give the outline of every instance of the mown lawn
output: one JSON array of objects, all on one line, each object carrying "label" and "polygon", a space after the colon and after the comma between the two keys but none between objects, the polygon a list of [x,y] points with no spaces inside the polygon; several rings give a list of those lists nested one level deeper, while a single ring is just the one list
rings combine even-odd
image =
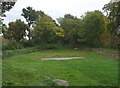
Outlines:
[{"label": "mown lawn", "polygon": [[[112,57],[106,55],[100,54],[94,52],[88,51],[82,51],[78,50],[78,51],[70,49],[54,49],[52,50],[48,50],[31,53],[18,55],[9,57],[3,59],[3,83],[12,82],[11,85],[24,86],[49,86],[54,85],[51,83],[51,79],[59,79],[68,81],[70,86],[116,86],[118,83],[118,60]],[[86,57],[81,59],[67,60],[59,60],[61,61],[55,60],[39,60],[42,58],[55,57]]]}]

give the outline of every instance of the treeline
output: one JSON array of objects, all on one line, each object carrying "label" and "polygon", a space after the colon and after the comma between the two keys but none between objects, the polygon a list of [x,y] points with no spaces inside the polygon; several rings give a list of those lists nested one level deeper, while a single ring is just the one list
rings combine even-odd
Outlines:
[{"label": "treeline", "polygon": [[[77,18],[77,17],[70,14],[65,14],[64,17],[61,17],[57,18],[57,24],[55,20],[54,20],[49,16],[42,11],[36,11],[31,7],[23,8],[21,16],[22,15],[26,20],[27,24],[26,24],[22,21],[19,19],[18,19],[14,22],[10,22],[8,27],[5,25],[3,25],[3,29],[2,32],[5,39],[9,40],[7,44],[4,45],[4,42],[3,45],[3,49],[17,49],[26,47],[30,47],[38,45],[43,45],[51,43],[57,43],[65,45],[68,45],[74,48],[75,47],[93,47],[97,48],[100,47],[109,48],[113,48],[117,49],[119,44],[119,38],[120,40],[119,33],[119,29],[118,31],[119,26],[120,18],[118,14],[115,13],[120,13],[119,9],[120,5],[120,3],[118,2],[116,2],[112,4],[109,3],[104,6],[103,10],[108,12],[107,16],[105,16],[102,12],[97,10],[93,11],[87,12],[80,18]],[[118,17],[117,18],[117,19],[114,18]]]}]

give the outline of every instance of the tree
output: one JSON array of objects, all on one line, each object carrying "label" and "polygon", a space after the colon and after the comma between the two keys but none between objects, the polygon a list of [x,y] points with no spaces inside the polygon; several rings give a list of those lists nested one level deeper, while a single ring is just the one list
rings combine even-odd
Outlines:
[{"label": "tree", "polygon": [[10,1],[12,0],[5,1],[7,0],[3,0],[1,1],[0,2],[1,9],[3,14],[4,13],[7,11],[8,11],[15,5],[16,1]]},{"label": "tree", "polygon": [[23,8],[22,11],[24,13],[20,14],[25,18],[28,23],[28,28],[29,26],[28,30],[29,34],[28,35],[30,41],[31,33],[31,27],[35,22],[38,17],[39,17],[37,13],[39,12],[35,11],[32,7],[26,7],[28,8]]},{"label": "tree", "polygon": [[89,46],[99,47],[101,43],[100,40],[100,35],[101,35],[103,31],[105,26],[104,25],[104,19],[103,21],[104,17],[105,16],[101,13],[103,12],[98,11],[93,11],[95,12],[87,12],[83,18],[83,28],[81,33],[82,39],[81,41],[85,43],[84,44],[88,45]]},{"label": "tree", "polygon": [[57,19],[60,25],[64,30],[64,36],[65,34],[64,43],[69,44],[73,47],[77,46],[79,43],[79,37],[80,39],[79,33],[81,30],[82,24],[82,20],[77,18],[78,17],[75,17],[70,14],[66,14],[65,16],[64,14],[64,18],[59,18]]},{"label": "tree", "polygon": [[119,42],[120,38],[120,2],[113,2],[111,1],[110,3],[106,4],[103,8],[103,9],[107,14],[107,16],[109,20],[107,21],[109,21],[108,28],[111,35],[111,43],[112,43],[111,47],[113,48],[117,48],[117,44],[118,45],[120,41]]},{"label": "tree", "polygon": [[103,22],[104,20],[104,27],[105,25],[103,32],[100,36],[101,43],[102,47],[106,48],[110,48],[112,42],[111,41],[111,36],[110,32],[108,28],[109,20],[108,22],[108,17],[104,16]]},{"label": "tree", "polygon": [[58,38],[64,37],[63,33],[63,29],[57,26],[56,25],[52,18],[49,16],[46,15],[39,17],[39,19],[38,19],[35,27],[33,31],[33,39],[35,40],[36,38],[37,42],[39,42],[41,44],[45,44],[55,42],[53,41],[58,40]]},{"label": "tree", "polygon": [[26,32],[24,31],[26,31],[28,27],[24,22],[19,19],[14,22],[10,22],[9,25],[9,26],[6,31],[5,29],[3,32],[4,37],[7,39],[12,39],[18,41],[16,42],[20,42],[23,38],[24,40],[25,35],[26,37]]},{"label": "tree", "polygon": [[107,13],[107,17],[110,19],[108,20],[114,23],[114,26],[112,25],[110,25],[114,27],[115,28],[113,29],[117,31],[118,28],[120,24],[120,2],[113,2],[111,1],[110,3],[106,4],[103,8],[103,10]]},{"label": "tree", "polygon": [[9,1],[4,0],[0,0],[0,34],[2,33],[2,29],[3,21],[2,23],[3,19],[1,17],[5,17],[5,13],[4,15],[5,12],[10,10],[15,4],[17,2],[15,2],[8,0]]}]

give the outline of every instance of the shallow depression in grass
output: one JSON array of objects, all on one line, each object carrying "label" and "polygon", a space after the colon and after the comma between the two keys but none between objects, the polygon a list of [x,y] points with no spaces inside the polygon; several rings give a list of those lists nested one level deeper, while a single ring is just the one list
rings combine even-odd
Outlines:
[{"label": "shallow depression in grass", "polygon": [[63,58],[41,58],[41,60],[63,60],[76,59],[80,59],[85,57],[65,57]]}]

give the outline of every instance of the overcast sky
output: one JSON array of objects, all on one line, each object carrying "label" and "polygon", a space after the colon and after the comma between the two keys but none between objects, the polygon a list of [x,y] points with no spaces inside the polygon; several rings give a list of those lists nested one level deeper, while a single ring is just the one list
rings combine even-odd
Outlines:
[{"label": "overcast sky", "polygon": [[4,23],[6,23],[6,24],[12,21],[15,21],[16,19],[20,19],[24,21],[26,20],[21,16],[22,10],[22,9],[27,7],[29,6],[33,7],[33,9],[37,10],[41,10],[43,11],[50,16],[55,20],[56,18],[63,17],[64,15],[69,13],[73,15],[78,17],[78,18],[86,12],[89,11],[100,10],[102,11],[103,6],[111,1],[109,0],[17,0],[16,4],[15,5],[10,11],[5,13],[6,14],[6,18],[4,19]]}]

